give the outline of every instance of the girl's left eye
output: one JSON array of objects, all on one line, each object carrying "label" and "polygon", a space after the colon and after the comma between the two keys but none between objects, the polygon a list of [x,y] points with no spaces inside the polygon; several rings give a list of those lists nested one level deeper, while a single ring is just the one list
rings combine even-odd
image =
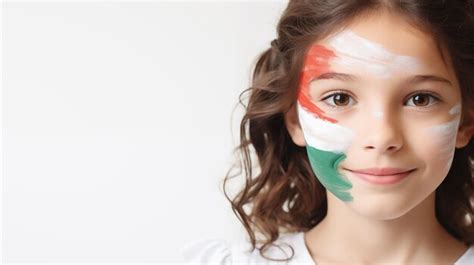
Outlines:
[{"label": "girl's left eye", "polygon": [[[428,107],[439,102],[440,100],[438,97],[433,95],[433,94],[425,92],[421,92],[423,93],[417,93],[410,97],[408,101],[405,102],[410,102],[411,99],[413,99],[412,102],[414,102],[415,105],[411,105],[417,107],[417,106],[422,107]],[[430,103],[431,101],[431,105]]]}]

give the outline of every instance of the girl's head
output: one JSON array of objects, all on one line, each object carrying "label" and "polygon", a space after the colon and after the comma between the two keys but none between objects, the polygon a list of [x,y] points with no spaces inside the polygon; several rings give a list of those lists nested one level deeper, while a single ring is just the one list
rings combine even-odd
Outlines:
[{"label": "girl's head", "polygon": [[[307,149],[308,157],[314,172],[323,186],[341,200],[346,202],[356,211],[371,218],[384,219],[396,218],[410,210],[434,191],[447,175],[454,155],[455,147],[464,147],[470,138],[464,129],[457,134],[461,113],[461,91],[447,53],[438,51],[436,43],[429,34],[414,28],[398,15],[382,10],[375,14],[354,20],[342,30],[311,44],[303,64],[296,104],[286,114],[286,125],[294,143]],[[351,173],[365,168],[397,168],[404,171],[412,171],[408,177],[394,185],[372,185]]]},{"label": "girl's head", "polygon": [[[253,246],[255,246],[255,232],[260,232],[265,238],[261,253],[276,239],[281,230],[291,232],[308,230],[323,219],[327,210],[326,194],[335,197],[359,214],[373,219],[386,220],[397,218],[407,213],[429,196],[436,194],[436,215],[440,223],[454,236],[468,244],[474,243],[474,196],[473,171],[474,144],[471,140],[474,126],[474,4],[468,0],[448,1],[332,0],[328,1],[290,1],[278,24],[278,37],[260,57],[255,68],[246,113],[241,124],[241,149],[247,181],[243,190],[231,200],[232,206],[249,233]],[[374,167],[381,168],[392,167],[410,171],[407,177],[396,183],[388,185],[369,184],[351,171]],[[259,169],[257,174],[252,173],[252,152],[256,152]],[[249,212],[243,209],[248,204],[252,206]]]}]

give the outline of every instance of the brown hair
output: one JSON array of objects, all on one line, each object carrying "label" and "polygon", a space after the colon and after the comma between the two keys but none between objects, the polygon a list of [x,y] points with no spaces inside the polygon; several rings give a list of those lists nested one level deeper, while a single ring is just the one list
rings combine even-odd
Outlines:
[{"label": "brown hair", "polygon": [[[263,235],[263,245],[259,250],[261,255],[265,257],[264,253],[279,236],[280,232],[299,232],[309,230],[323,219],[327,212],[326,190],[315,176],[309,163],[305,148],[296,145],[291,139],[284,122],[284,115],[296,101],[299,79],[305,53],[314,41],[325,37],[332,32],[345,26],[351,20],[357,17],[375,12],[383,8],[402,16],[412,25],[429,33],[435,38],[439,51],[441,47],[446,47],[461,88],[463,111],[462,123],[471,122],[464,118],[466,111],[471,111],[474,98],[474,2],[470,0],[330,0],[290,0],[277,25],[277,39],[271,42],[271,46],[259,56],[253,71],[251,86],[240,94],[239,101],[246,109],[240,124],[240,143],[234,151],[240,154],[240,163],[232,167],[227,173],[223,183],[224,193],[237,217],[246,229],[252,244],[252,250],[256,248],[256,231]],[[474,142],[472,138],[466,147],[455,150],[454,159],[448,175],[436,190],[436,217],[446,230],[467,245],[474,243],[474,210],[471,200],[474,200],[473,162],[474,154]],[[244,170],[245,183],[233,199],[226,194],[226,184],[229,179],[242,174]],[[243,103],[242,98],[246,93],[250,93],[247,106]],[[236,174],[230,175],[234,168],[240,169]]]}]

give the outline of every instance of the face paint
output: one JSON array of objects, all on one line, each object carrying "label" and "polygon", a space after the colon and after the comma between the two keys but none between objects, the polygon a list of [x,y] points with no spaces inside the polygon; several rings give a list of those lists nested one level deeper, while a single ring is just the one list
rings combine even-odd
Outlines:
[{"label": "face paint", "polygon": [[387,50],[381,45],[377,44],[357,35],[348,29],[330,40],[329,44],[338,55],[344,57],[337,57],[331,62],[341,67],[349,70],[354,69],[359,69],[378,78],[388,78],[397,72],[414,72],[421,67],[421,63],[417,59],[410,56],[404,56],[393,53]]},{"label": "face paint", "polygon": [[461,106],[462,105],[458,104],[456,105],[452,108],[450,109],[449,114],[454,115],[460,114],[461,112]]},{"label": "face paint", "polygon": [[[412,57],[394,54],[385,49],[380,45],[371,42],[349,31],[345,31],[331,39],[329,43],[333,49],[331,50],[321,45],[312,45],[305,57],[304,67],[301,74],[300,87],[298,92],[297,107],[298,115],[307,147],[307,153],[313,171],[322,185],[340,199],[344,201],[353,201],[352,195],[347,191],[352,188],[352,183],[338,172],[338,166],[346,157],[346,152],[356,136],[354,131],[339,124],[337,120],[328,116],[314,104],[311,98],[309,85],[313,79],[335,67],[346,68],[350,70],[357,69],[373,75],[379,78],[387,78],[397,71],[416,71],[420,64],[418,60]],[[383,117],[383,112],[379,111],[373,114],[377,117]]]},{"label": "face paint", "polygon": [[338,165],[346,157],[345,153],[351,144],[354,137],[354,132],[350,129],[318,118],[312,113],[308,111],[299,103],[297,103],[297,110],[307,146],[307,153],[312,168],[322,185],[343,201],[353,201],[352,196],[346,191],[352,187],[352,184],[338,172]]},{"label": "face paint", "polygon": [[373,113],[374,117],[379,118],[383,116],[383,112],[381,111],[377,111]]},{"label": "face paint", "polygon": [[439,151],[439,159],[444,161],[448,161],[445,167],[445,170],[448,170],[451,165],[455,150],[455,145],[458,127],[460,122],[460,113],[461,105],[457,104],[449,110],[450,115],[457,116],[452,120],[446,123],[430,127],[426,129],[427,132],[440,148]]},{"label": "face paint", "polygon": [[336,122],[336,120],[330,118],[324,115],[323,111],[314,104],[311,100],[309,89],[310,82],[313,78],[319,76],[323,72],[329,70],[329,60],[335,57],[335,54],[331,51],[320,45],[313,45],[310,49],[307,55],[306,55],[303,72],[301,76],[300,83],[301,85],[298,97],[298,100],[300,104],[314,115],[319,118],[331,122]]},{"label": "face paint", "polygon": [[333,52],[320,45],[314,45],[308,52],[300,82],[301,86],[298,96],[297,109],[298,115],[307,147],[307,153],[313,171],[323,186],[340,199],[344,201],[353,201],[352,196],[346,191],[352,187],[352,184],[339,173],[337,169],[340,162],[346,157],[345,152],[350,145],[354,137],[353,131],[337,124],[337,120],[327,117],[322,110],[317,107],[311,100],[309,89],[309,85],[312,78],[317,76],[329,69],[329,59],[336,57]]}]

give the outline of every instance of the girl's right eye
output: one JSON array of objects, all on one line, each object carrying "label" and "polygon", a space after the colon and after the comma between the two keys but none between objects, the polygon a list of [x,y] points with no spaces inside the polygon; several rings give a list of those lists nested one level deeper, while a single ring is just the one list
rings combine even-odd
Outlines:
[{"label": "girl's right eye", "polygon": [[[337,92],[329,95],[322,99],[323,103],[324,102],[332,108],[343,107],[347,106],[347,103],[354,99],[348,94],[343,92]],[[329,102],[326,100],[330,99],[329,100]],[[333,103],[328,103],[331,102]]]}]

